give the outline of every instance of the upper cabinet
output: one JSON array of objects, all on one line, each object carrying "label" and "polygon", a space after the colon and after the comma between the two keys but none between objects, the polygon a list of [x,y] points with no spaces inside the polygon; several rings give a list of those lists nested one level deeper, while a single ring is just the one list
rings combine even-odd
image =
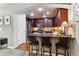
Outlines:
[{"label": "upper cabinet", "polygon": [[68,23],[68,9],[60,8],[60,23],[62,24],[63,21],[67,21]]},{"label": "upper cabinet", "polygon": [[59,10],[56,17],[53,21],[53,26],[56,27],[61,26],[61,25],[63,21],[67,21],[68,23],[68,9],[63,8],[59,8]]}]

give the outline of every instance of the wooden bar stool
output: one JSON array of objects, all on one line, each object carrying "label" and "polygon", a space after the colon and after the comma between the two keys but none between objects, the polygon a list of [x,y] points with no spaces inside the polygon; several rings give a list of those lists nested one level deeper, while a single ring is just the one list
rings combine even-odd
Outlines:
[{"label": "wooden bar stool", "polygon": [[[33,54],[33,50],[36,50],[36,56],[39,52],[39,43],[36,37],[37,36],[28,36],[29,44],[30,44],[29,51],[29,56],[32,52]],[[32,47],[35,46],[36,46],[36,49]]]},{"label": "wooden bar stool", "polygon": [[[52,54],[52,45],[50,37],[42,37],[41,44],[41,55],[44,55],[44,52],[49,52],[50,57]],[[50,51],[45,51],[45,48],[48,48],[49,50]]]},{"label": "wooden bar stool", "polygon": [[64,54],[63,55],[67,56],[66,55],[66,53],[69,57],[69,51],[68,50],[70,47],[70,40],[71,40],[70,36],[66,36],[68,37],[59,37],[59,42],[58,42],[55,44],[56,48],[56,57],[58,54],[62,54],[62,53],[58,53],[58,49],[60,49],[64,50]]}]

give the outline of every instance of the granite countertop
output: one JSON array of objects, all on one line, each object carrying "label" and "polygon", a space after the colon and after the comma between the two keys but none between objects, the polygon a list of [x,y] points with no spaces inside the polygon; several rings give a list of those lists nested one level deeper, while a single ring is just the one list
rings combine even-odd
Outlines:
[{"label": "granite countertop", "polygon": [[[32,33],[28,35],[35,36],[40,36],[51,37],[58,37],[58,35],[61,36],[60,34],[56,34],[50,33],[40,33],[34,32],[36,33]],[[61,37],[68,37],[66,36],[62,35],[64,36]],[[74,38],[75,40],[75,37],[71,37]]]}]

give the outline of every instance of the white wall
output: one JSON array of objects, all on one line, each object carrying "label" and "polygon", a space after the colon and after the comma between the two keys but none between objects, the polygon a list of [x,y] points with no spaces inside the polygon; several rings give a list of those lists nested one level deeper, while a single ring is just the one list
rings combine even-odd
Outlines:
[{"label": "white wall", "polygon": [[[15,12],[19,12],[21,10],[25,8],[27,8],[38,5],[38,4],[30,4],[30,3],[28,4],[28,3],[4,3],[4,4],[2,4],[0,3],[0,16],[7,16],[8,15],[8,16],[11,16],[11,24],[7,26],[6,25],[0,25],[0,37],[5,37],[5,38],[8,38],[8,45],[9,47],[14,47],[15,45],[14,45],[14,41],[17,40],[14,38],[14,36],[16,37],[16,34],[13,33],[16,32],[16,30],[13,30],[16,29],[17,22],[16,21],[17,19],[14,22],[13,15]],[[15,28],[14,28],[14,24],[13,23],[16,23],[15,25]],[[22,22],[22,23],[20,23],[22,25],[22,24],[25,24]],[[20,26],[19,23],[18,26]],[[19,19],[18,20],[19,21]],[[1,29],[3,29],[1,30]],[[20,22],[21,22],[21,21]],[[13,29],[14,28],[14,29]],[[15,40],[14,39],[15,39]]]},{"label": "white wall", "polygon": [[4,25],[6,24],[0,25],[0,37],[8,38],[8,47],[13,47],[14,48],[26,41],[26,35],[27,37],[26,32],[26,14],[15,14],[11,15],[11,24],[9,25]]},{"label": "white wall", "polygon": [[72,42],[72,50],[70,51],[72,51],[71,55],[75,56],[79,56],[79,22],[76,22],[76,28],[75,26],[76,32],[76,40],[75,38]]},{"label": "white wall", "polygon": [[12,23],[13,25],[13,20],[11,18],[11,24],[9,25],[4,25],[6,24],[0,25],[0,37],[8,38],[8,46],[14,46],[11,44],[13,44],[12,40],[13,42],[13,28],[11,27],[13,27]]},{"label": "white wall", "polygon": [[[79,5],[73,4],[72,5],[72,6],[70,10],[71,10],[70,13],[71,13],[70,16],[71,18],[69,19],[73,20],[75,25],[74,30],[75,28],[75,31],[76,39],[72,40],[71,43],[71,55],[74,56],[79,56],[79,19],[79,15],[78,18],[76,18],[75,9],[77,8],[74,8],[79,6]],[[76,22],[75,22],[77,19],[78,21]]]}]

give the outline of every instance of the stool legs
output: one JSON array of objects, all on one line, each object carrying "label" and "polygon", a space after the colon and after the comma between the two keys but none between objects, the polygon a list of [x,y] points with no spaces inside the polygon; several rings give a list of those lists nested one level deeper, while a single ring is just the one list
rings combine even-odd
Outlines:
[{"label": "stool legs", "polygon": [[[32,52],[33,54],[33,49],[34,51],[33,46],[32,44],[30,49],[30,46],[29,49],[29,57]],[[36,45],[36,57],[39,52],[39,47],[40,46]]]},{"label": "stool legs", "polygon": [[67,48],[65,51],[65,57],[67,53],[68,57],[69,56],[69,52]]},{"label": "stool legs", "polygon": [[52,48],[49,48],[49,49],[50,54],[48,55],[52,56]]},{"label": "stool legs", "polygon": [[43,48],[43,56],[44,54],[44,46]]},{"label": "stool legs", "polygon": [[41,57],[42,55],[42,46],[41,48]]},{"label": "stool legs", "polygon": [[37,46],[38,48],[38,55],[39,53],[39,46]]},{"label": "stool legs", "polygon": [[69,51],[67,49],[67,53],[69,57]]},{"label": "stool legs", "polygon": [[38,53],[38,47],[36,45],[36,57]]},{"label": "stool legs", "polygon": [[[41,56],[43,56],[45,52],[45,51],[44,47],[41,47]],[[52,56],[52,50],[53,49],[49,48],[49,55]]]},{"label": "stool legs", "polygon": [[56,48],[56,57],[58,54],[58,48]]},{"label": "stool legs", "polygon": [[29,57],[30,55],[30,45],[29,47]]},{"label": "stool legs", "polygon": [[[65,57],[67,53],[68,57],[69,56],[69,52],[68,49],[65,49],[64,52]],[[58,56],[58,48],[56,48],[56,56]]]},{"label": "stool legs", "polygon": [[64,51],[64,55],[66,56],[66,48]]}]

